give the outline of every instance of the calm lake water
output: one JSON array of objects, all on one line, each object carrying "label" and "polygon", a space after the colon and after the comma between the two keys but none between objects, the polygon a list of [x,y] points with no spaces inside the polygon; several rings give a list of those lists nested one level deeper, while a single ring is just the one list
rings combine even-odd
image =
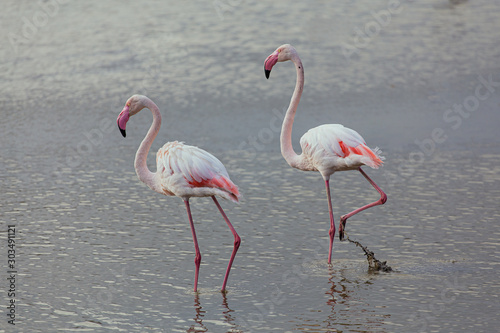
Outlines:
[{"label": "calm lake water", "polygon": [[[1,332],[497,332],[499,327],[500,147],[500,20],[500,3],[493,1],[309,1],[295,4],[287,1],[147,1],[128,3],[117,1],[5,1],[0,16],[3,46],[0,50],[1,226]],[[370,146],[382,148],[386,157],[384,168],[365,171],[388,193],[388,202],[350,218],[346,228],[350,238],[361,242],[396,271],[389,273],[370,273],[363,251],[351,243],[335,240],[332,266],[327,266],[329,218],[324,185],[319,174],[290,169],[279,153],[279,126],[296,82],[292,63],[277,65],[268,81],[263,74],[263,60],[282,43],[293,43],[303,60],[307,81],[292,134],[297,152],[300,135],[322,123],[341,123],[360,132]],[[220,202],[243,240],[231,272],[226,296],[219,291],[232,247],[233,237],[210,198],[193,198],[191,202],[202,256],[198,296],[193,293],[194,248],[182,199],[157,195],[137,180],[133,166],[135,151],[153,120],[148,110],[130,120],[124,140],[114,123],[127,98],[134,93],[146,94],[156,102],[163,113],[163,125],[150,153],[149,166],[154,167],[154,153],[164,142],[176,140],[199,146],[219,157],[244,196],[240,205]],[[335,218],[378,198],[377,192],[355,171],[332,176],[332,195]],[[7,225],[16,225],[15,297],[9,296]],[[9,300],[15,299],[15,326],[8,323]]]}]

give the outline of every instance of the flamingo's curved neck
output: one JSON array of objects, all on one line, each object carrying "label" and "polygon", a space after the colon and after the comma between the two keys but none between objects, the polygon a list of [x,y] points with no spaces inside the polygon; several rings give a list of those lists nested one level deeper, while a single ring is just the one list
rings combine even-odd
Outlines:
[{"label": "flamingo's curved neck", "polygon": [[297,75],[296,85],[287,111],[283,121],[280,139],[281,147],[281,151],[283,156],[290,166],[295,167],[299,162],[299,155],[297,155],[293,149],[292,140],[291,141],[292,128],[297,108],[302,94],[304,83],[304,71],[302,63],[298,55],[294,55],[291,60],[295,64]]},{"label": "flamingo's curved neck", "polygon": [[153,122],[148,132],[138,148],[135,158],[134,166],[139,179],[147,185],[152,189],[155,190],[154,176],[155,174],[148,169],[147,164],[147,158],[151,145],[158,133],[161,126],[161,115],[159,109],[156,104],[152,101],[148,99],[145,104],[146,108],[150,109],[153,115]]}]

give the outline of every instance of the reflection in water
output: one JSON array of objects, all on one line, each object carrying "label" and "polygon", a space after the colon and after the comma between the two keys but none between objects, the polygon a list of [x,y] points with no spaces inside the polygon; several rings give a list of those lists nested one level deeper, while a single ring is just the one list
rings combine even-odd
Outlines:
[{"label": "reflection in water", "polygon": [[[326,332],[343,332],[346,328],[355,329],[360,332],[370,331],[375,327],[383,327],[383,319],[376,315],[374,310],[370,310],[370,304],[365,303],[362,298],[358,296],[359,294],[356,289],[361,288],[365,285],[372,285],[369,280],[364,282],[360,281],[352,281],[345,276],[337,277],[336,272],[331,266],[329,269],[330,274],[329,283],[331,287],[326,293],[329,297],[326,303],[328,307],[329,314],[324,322]],[[344,269],[338,272],[342,275]],[[372,315],[368,314],[373,311]]]},{"label": "reflection in water", "polygon": [[194,302],[194,306],[196,314],[194,318],[195,324],[192,324],[188,330],[186,332],[190,333],[191,332],[208,332],[208,331],[207,327],[203,325],[202,321],[204,316],[205,316],[206,311],[202,310],[202,306],[200,305],[199,296],[196,292]]},{"label": "reflection in water", "polygon": [[223,297],[223,300],[222,304],[225,309],[223,312],[224,317],[226,322],[231,325],[231,329],[228,330],[228,332],[243,332],[241,331],[236,329],[237,325],[235,323],[235,318],[230,314],[235,311],[229,308],[227,298],[225,293],[222,293]]},{"label": "reflection in water", "polygon": [[338,314],[338,306],[336,311],[335,307],[338,303],[343,305],[347,303],[350,297],[351,290],[349,290],[346,286],[347,283],[351,283],[347,279],[343,278],[338,282],[335,282],[335,277],[334,272],[332,267],[330,267],[330,274],[329,283],[331,286],[330,290],[325,293],[331,296],[326,303],[331,308],[331,312],[328,316],[326,323],[326,328],[333,332],[337,332],[337,329],[333,326],[337,326],[339,325],[338,321],[340,316]]},{"label": "reflection in water", "polygon": [[[194,323],[185,331],[189,333],[200,332],[209,332],[209,328],[203,322],[204,318],[208,322],[212,324],[217,324],[217,321],[211,320],[206,319],[207,311],[203,310],[203,308],[200,303],[199,294],[197,293],[194,300],[195,317],[193,319]],[[217,331],[223,331],[233,333],[238,333],[243,332],[238,327],[240,326],[235,323],[235,319],[232,314],[234,311],[229,307],[226,295],[222,293],[223,299],[221,304],[223,307],[222,313],[224,320],[217,325]],[[218,326],[228,327],[226,329],[222,329]]]},{"label": "reflection in water", "polygon": [[332,307],[332,314],[334,311],[334,307],[336,303],[337,305],[336,295],[337,293],[340,297],[339,302],[340,304],[345,303],[345,302],[349,297],[349,292],[346,287],[343,283],[348,282],[345,278],[344,278],[336,284],[334,280],[333,269],[334,268],[330,267],[330,271],[331,275],[329,279],[329,282],[331,286],[330,290],[325,293],[331,296],[331,297],[327,302],[328,305]]}]

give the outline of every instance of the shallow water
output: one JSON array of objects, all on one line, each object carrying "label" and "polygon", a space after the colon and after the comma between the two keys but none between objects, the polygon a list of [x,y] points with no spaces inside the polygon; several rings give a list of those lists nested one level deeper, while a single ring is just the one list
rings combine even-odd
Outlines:
[{"label": "shallow water", "polygon": [[[11,327],[3,314],[0,330],[27,332],[67,331],[194,332],[495,332],[499,325],[499,258],[500,137],[498,133],[500,98],[497,85],[472,111],[449,113],[454,104],[473,102],[482,79],[500,82],[498,5],[485,1],[466,1],[456,5],[446,1],[405,1],[377,33],[374,13],[388,10],[386,1],[345,1],[331,6],[329,2],[313,1],[291,5],[287,2],[219,1],[191,4],[154,1],[123,5],[119,2],[27,2],[9,1],[0,15],[5,47],[0,50],[1,129],[2,158],[0,164],[2,236],[13,223],[17,231],[16,327]],[[307,82],[292,134],[295,144],[307,129],[325,122],[338,122],[358,130],[371,146],[381,146],[387,159],[380,170],[365,169],[390,197],[386,204],[358,214],[347,222],[348,237],[361,242],[397,271],[392,273],[370,273],[362,249],[335,239],[332,267],[327,266],[329,221],[324,185],[319,174],[290,169],[279,153],[279,123],[292,91],[295,75],[291,63],[277,65],[268,81],[263,77],[263,60],[278,46],[286,42],[293,43],[304,61]],[[147,111],[130,120],[125,140],[116,128],[115,118],[132,93],[145,93],[159,104],[165,121],[152,151],[168,140],[181,140],[213,152],[223,162],[244,196],[241,204],[221,203],[243,241],[230,274],[226,296],[219,291],[232,247],[233,237],[210,199],[196,198],[191,200],[202,256],[198,296],[193,293],[194,249],[182,200],[155,194],[137,180],[133,167],[134,154],[152,119]],[[377,198],[377,192],[356,172],[334,174],[331,182],[335,218]],[[6,295],[7,268],[2,268],[0,288]],[[353,55],[346,57],[341,48],[359,43]],[[356,31],[369,32],[366,27],[373,29],[369,38],[361,41]],[[24,26],[27,21],[38,23],[35,33]],[[7,260],[6,240],[2,241],[3,257]],[[13,36],[23,36],[22,42],[11,43]],[[151,151],[149,165],[153,167],[154,155]]]}]

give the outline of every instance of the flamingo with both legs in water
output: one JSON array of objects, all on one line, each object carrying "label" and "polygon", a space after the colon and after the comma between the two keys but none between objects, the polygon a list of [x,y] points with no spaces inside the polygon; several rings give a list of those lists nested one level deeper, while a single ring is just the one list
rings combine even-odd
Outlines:
[{"label": "flamingo with both legs in water", "polygon": [[161,116],[158,106],[148,97],[141,95],[134,95],[128,99],[125,106],[117,118],[117,123],[122,135],[126,137],[126,125],[130,117],[136,114],[144,108],[148,108],[153,114],[153,122],[147,134],[140,145],[135,157],[135,168],[138,178],[153,190],[163,195],[180,197],[184,201],[188,216],[196,253],[195,260],[195,270],[194,289],[196,293],[197,287],[201,257],[194,226],[189,201],[190,197],[211,197],[234,236],[233,249],[222,285],[221,291],[225,291],[228,278],[234,259],[240,245],[241,239],[230,222],[216,198],[218,196],[234,202],[238,202],[240,195],[238,188],[231,180],[223,164],[213,155],[197,147],[184,144],[176,141],[167,143],[159,149],[156,156],[157,164],[157,172],[151,172],[147,166],[147,155],[152,144],[159,131],[161,124]]}]

